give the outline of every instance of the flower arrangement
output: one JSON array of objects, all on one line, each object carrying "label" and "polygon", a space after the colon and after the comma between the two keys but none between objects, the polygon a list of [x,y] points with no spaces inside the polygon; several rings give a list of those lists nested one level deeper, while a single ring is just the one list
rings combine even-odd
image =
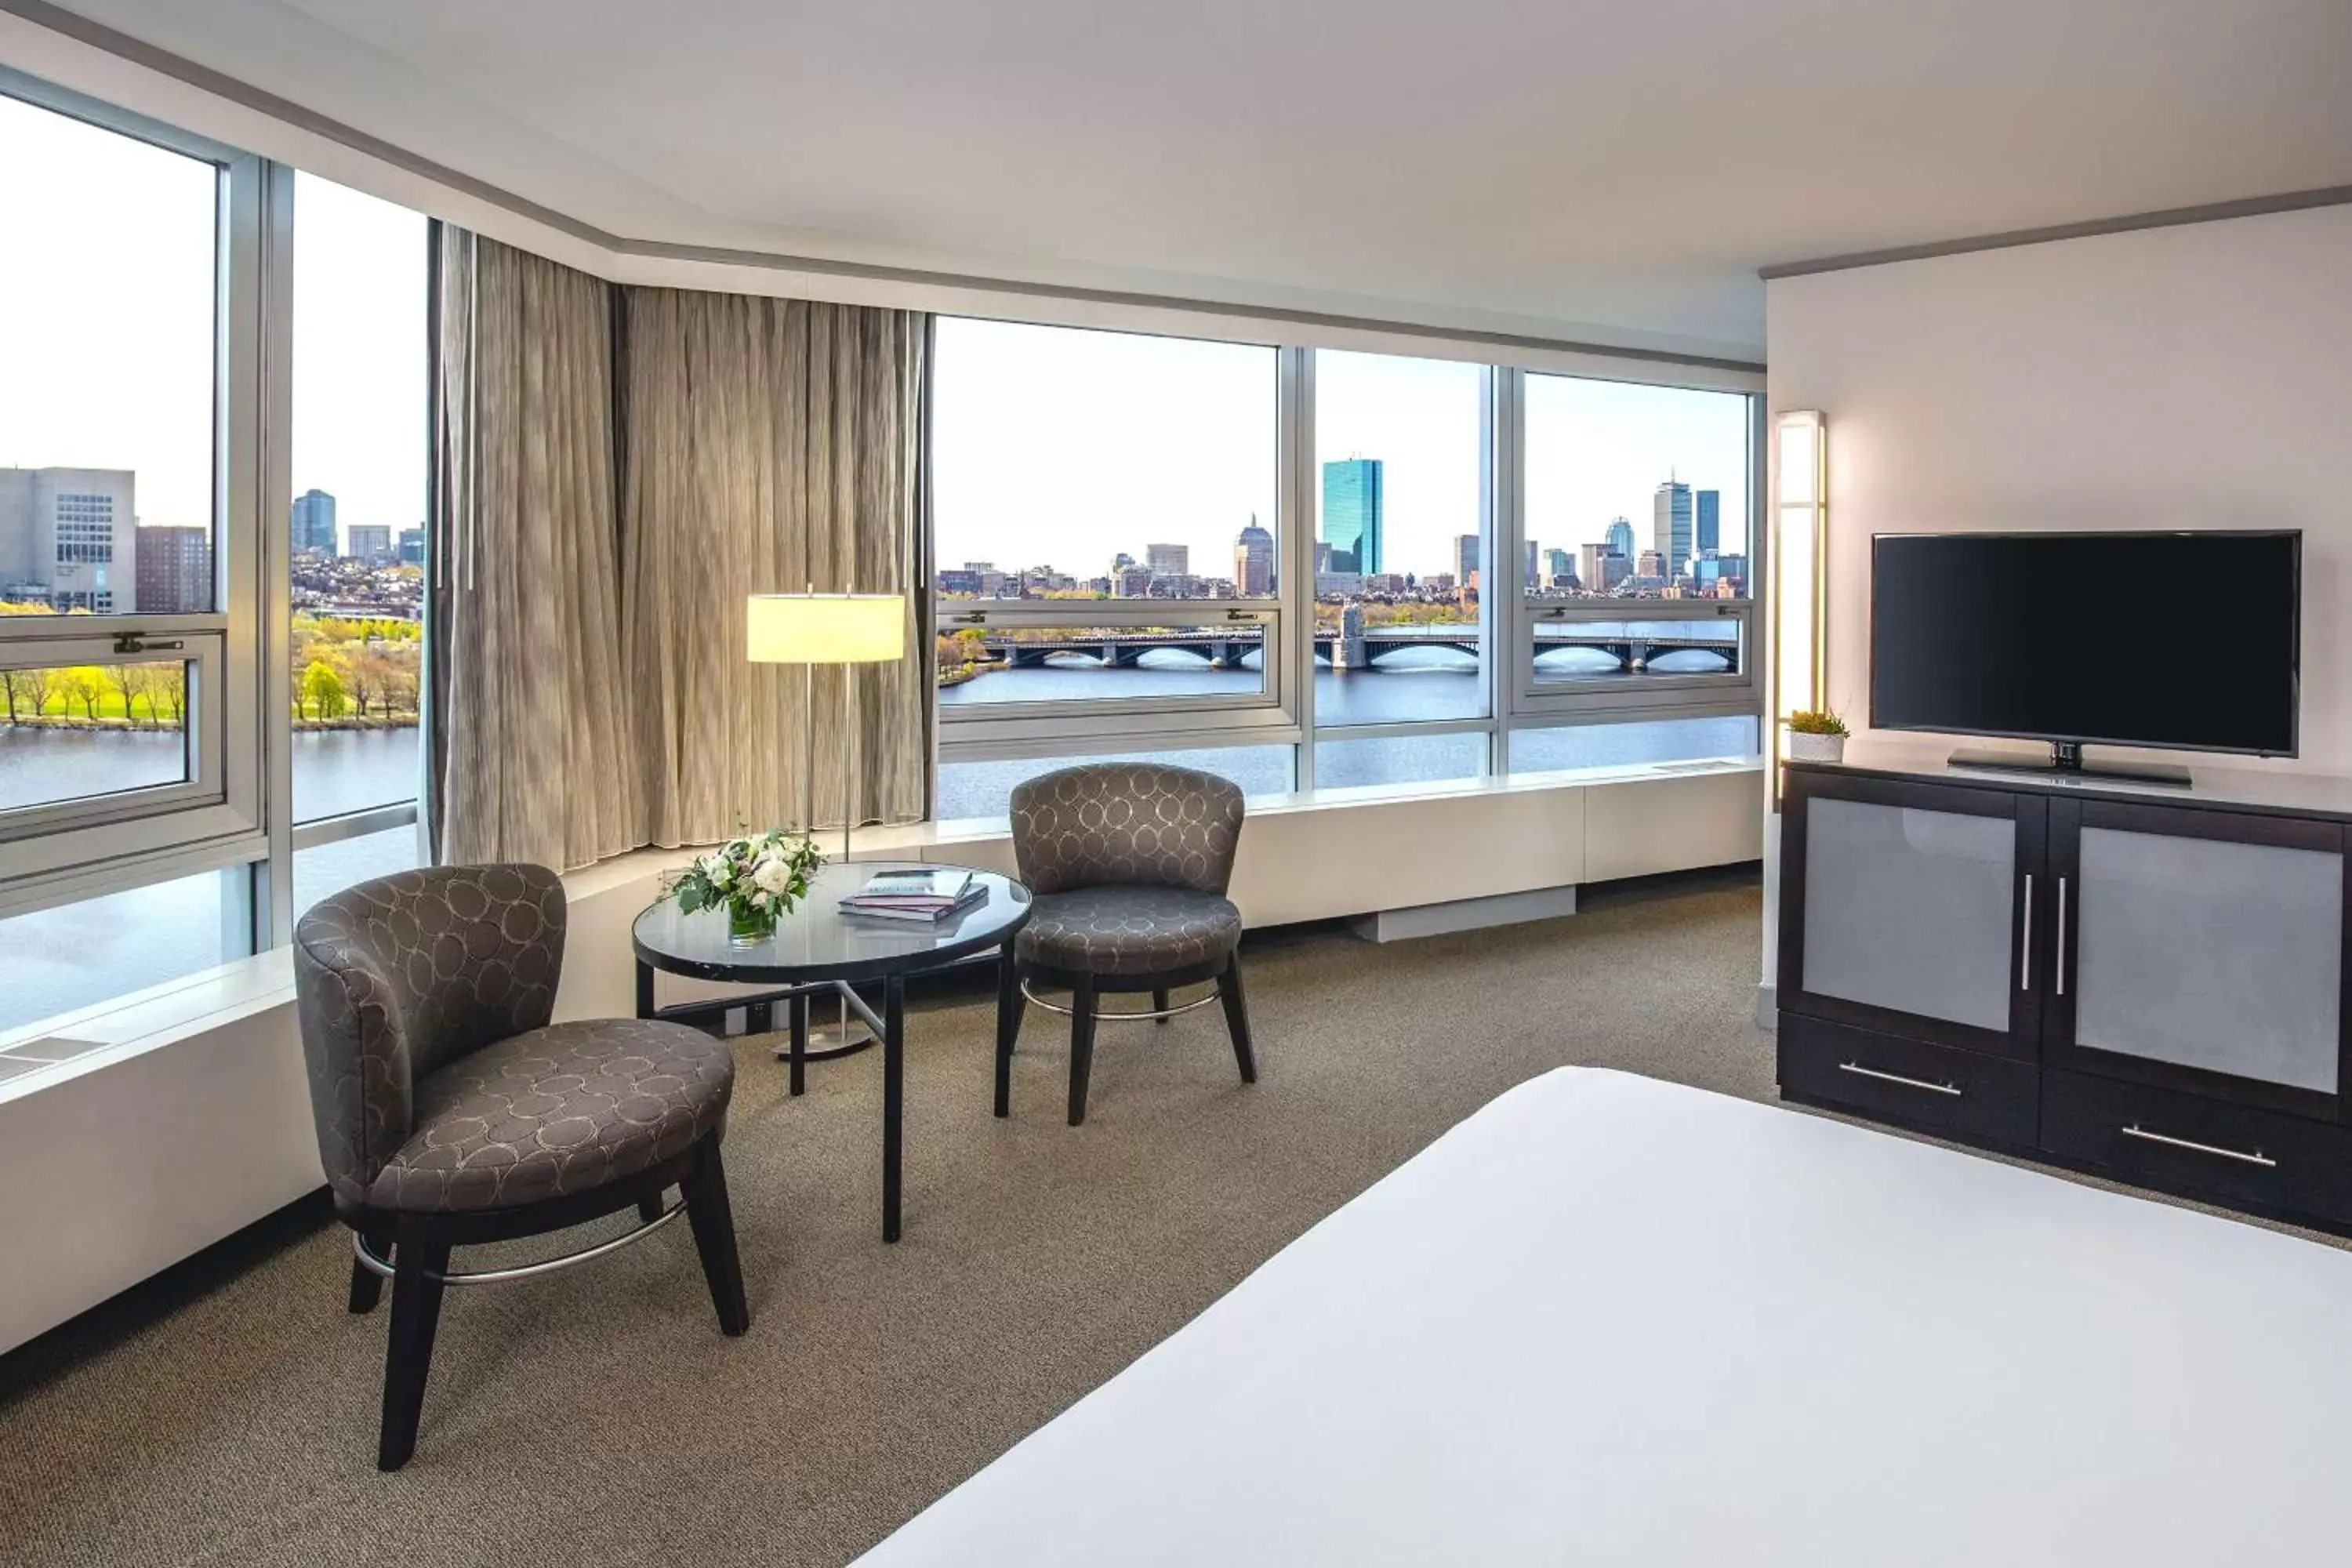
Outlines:
[{"label": "flower arrangement", "polygon": [[772,931],[779,917],[789,912],[808,890],[810,876],[824,858],[810,838],[778,829],[736,838],[698,858],[678,878],[670,890],[684,913],[725,908],[730,916],[730,936],[740,940],[760,940]]}]

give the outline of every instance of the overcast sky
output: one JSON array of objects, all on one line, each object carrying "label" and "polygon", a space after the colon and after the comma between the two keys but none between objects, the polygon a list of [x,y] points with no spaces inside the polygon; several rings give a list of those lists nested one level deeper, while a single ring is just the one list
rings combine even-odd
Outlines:
[{"label": "overcast sky", "polygon": [[[202,524],[211,521],[216,181],[213,166],[0,96],[0,202],[11,216],[0,251],[0,339],[9,373],[0,376],[0,466],[126,468],[135,472],[138,521],[145,524]],[[413,527],[422,522],[425,486],[425,220],[419,215],[306,175],[298,176],[292,477],[294,494],[316,486],[338,496],[340,522]]]},{"label": "overcast sky", "polygon": [[[1229,574],[1234,538],[1253,514],[1271,524],[1276,498],[1276,364],[1271,349],[943,318],[938,329],[934,408],[936,559],[946,567],[983,560],[1002,569],[1046,563],[1082,577],[1102,574],[1119,551],[1139,558],[1151,542],[1188,544],[1196,574]],[[1603,538],[1610,520],[1624,514],[1648,548],[1655,487],[1670,476],[1722,491],[1727,536],[1747,505],[1747,406],[1741,396],[1549,376],[1528,377],[1527,508],[1538,545],[1570,549]],[[1360,456],[1383,461],[1386,568],[1422,575],[1454,571],[1453,538],[1478,528],[1481,369],[1474,364],[1327,352],[1317,357],[1317,462]]]}]

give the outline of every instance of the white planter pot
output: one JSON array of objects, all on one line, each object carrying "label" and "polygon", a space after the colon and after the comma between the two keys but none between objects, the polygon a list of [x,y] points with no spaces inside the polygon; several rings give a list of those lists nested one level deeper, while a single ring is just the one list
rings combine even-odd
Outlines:
[{"label": "white planter pot", "polygon": [[1790,732],[1788,737],[1788,756],[1793,761],[1841,763],[1847,736]]}]

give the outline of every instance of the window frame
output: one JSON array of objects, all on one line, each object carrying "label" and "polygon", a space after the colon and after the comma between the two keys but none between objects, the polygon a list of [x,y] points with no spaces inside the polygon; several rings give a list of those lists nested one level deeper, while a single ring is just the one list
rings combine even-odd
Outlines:
[{"label": "window frame", "polygon": [[239,633],[261,613],[272,551],[265,521],[272,430],[268,405],[284,388],[270,386],[268,364],[286,279],[271,260],[290,244],[290,209],[279,214],[271,197],[283,172],[257,156],[0,66],[0,95],[212,166],[215,170],[212,473],[215,608],[209,612],[9,617],[0,622],[0,656],[21,667],[36,645],[102,640],[134,658],[131,645],[183,640],[209,653],[202,700],[192,692],[188,748],[200,787],[144,792],[90,810],[105,826],[67,812],[49,831],[0,834],[0,915],[23,913],[267,858],[272,843],[263,757],[270,680],[257,639]]}]

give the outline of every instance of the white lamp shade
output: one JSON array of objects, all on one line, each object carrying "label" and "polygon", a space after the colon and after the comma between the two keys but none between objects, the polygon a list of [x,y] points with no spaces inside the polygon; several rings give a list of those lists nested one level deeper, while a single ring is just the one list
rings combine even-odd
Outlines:
[{"label": "white lamp shade", "polygon": [[896,661],[906,657],[906,601],[899,595],[751,595],[748,608],[748,658],[751,662],[825,665]]}]

